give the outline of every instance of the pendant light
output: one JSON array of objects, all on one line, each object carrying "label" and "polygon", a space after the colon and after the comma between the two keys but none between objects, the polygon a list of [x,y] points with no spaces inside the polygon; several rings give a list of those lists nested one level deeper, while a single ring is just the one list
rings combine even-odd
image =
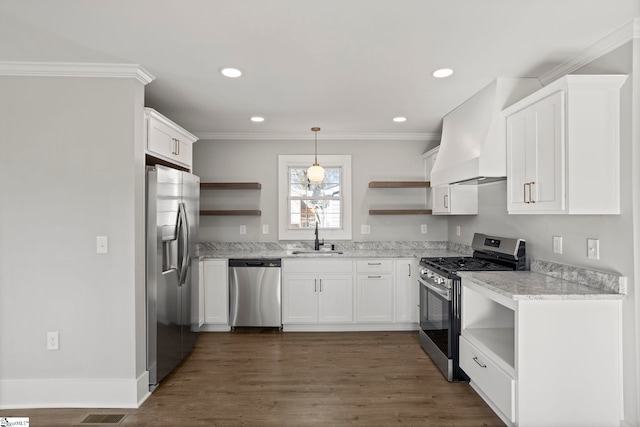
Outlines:
[{"label": "pendant light", "polygon": [[315,135],[315,161],[313,165],[307,169],[307,176],[309,181],[315,183],[321,183],[324,179],[325,170],[318,164],[317,157],[317,132],[321,130],[319,127],[315,127],[311,128]]}]

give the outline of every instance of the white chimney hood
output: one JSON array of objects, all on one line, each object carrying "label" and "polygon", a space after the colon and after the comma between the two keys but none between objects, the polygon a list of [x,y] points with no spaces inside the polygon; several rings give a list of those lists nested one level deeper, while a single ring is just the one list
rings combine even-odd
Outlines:
[{"label": "white chimney hood", "polygon": [[464,183],[477,183],[488,182],[506,178],[506,133],[505,118],[500,114],[502,110],[542,87],[538,80],[533,78],[498,78],[444,117],[440,148],[431,173],[431,186]]}]

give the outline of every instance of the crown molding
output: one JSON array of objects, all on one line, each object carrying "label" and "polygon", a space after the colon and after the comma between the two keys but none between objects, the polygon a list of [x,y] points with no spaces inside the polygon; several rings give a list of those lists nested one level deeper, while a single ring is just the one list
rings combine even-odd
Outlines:
[{"label": "crown molding", "polygon": [[0,61],[0,76],[30,76],[53,77],[96,77],[119,78],[134,78],[146,85],[154,80],[155,77],[139,65],[135,64],[95,63],[76,63],[54,62],[22,62]]},{"label": "crown molding", "polygon": [[626,24],[618,29],[613,31],[602,39],[587,48],[574,57],[550,70],[538,78],[542,85],[546,85],[559,78],[576,70],[598,58],[614,50],[632,40],[640,37],[640,18],[634,18]]},{"label": "crown molding", "polygon": [[[369,141],[373,140],[396,141],[440,141],[440,134],[432,133],[329,133],[323,132],[321,136],[322,140],[356,140]],[[195,135],[201,140],[306,140],[312,137],[308,132],[302,133],[245,133],[223,132],[195,132]]]}]

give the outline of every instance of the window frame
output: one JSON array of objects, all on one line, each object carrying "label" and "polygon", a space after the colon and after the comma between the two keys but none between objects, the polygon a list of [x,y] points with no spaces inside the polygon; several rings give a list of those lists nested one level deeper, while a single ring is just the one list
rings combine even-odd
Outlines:
[{"label": "window frame", "polygon": [[[289,229],[289,168],[293,167],[300,168],[307,168],[314,163],[314,155],[278,155],[278,162],[278,236],[279,240],[315,240],[315,229]],[[342,229],[319,229],[319,238],[327,240],[352,240],[352,232],[351,159],[351,155],[318,155],[318,163],[324,167],[338,167],[342,169],[340,188],[342,199]]]}]

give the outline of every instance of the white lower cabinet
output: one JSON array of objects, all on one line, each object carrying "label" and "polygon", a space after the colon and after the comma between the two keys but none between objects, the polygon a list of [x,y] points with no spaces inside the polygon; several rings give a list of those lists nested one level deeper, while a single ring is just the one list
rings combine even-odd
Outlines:
[{"label": "white lower cabinet", "polygon": [[490,357],[484,354],[463,336],[460,339],[459,354],[460,366],[470,378],[472,378],[474,383],[497,408],[503,414],[512,422],[515,422],[515,381],[513,377],[504,371],[495,364]]},{"label": "white lower cabinet", "polygon": [[369,260],[357,260],[356,265],[357,276],[356,283],[356,322],[392,322],[394,313],[394,299],[393,260],[385,259],[373,259]]},{"label": "white lower cabinet", "polygon": [[347,323],[353,322],[353,260],[310,260],[284,259],[283,264],[283,287],[282,304],[283,326],[286,330],[288,325]]},{"label": "white lower cabinet", "polygon": [[555,299],[510,297],[493,291],[467,278],[463,278],[462,285],[460,355],[460,366],[470,378],[470,384],[508,426],[619,426],[622,418],[621,375],[621,301],[610,299]]},{"label": "white lower cabinet", "polygon": [[282,307],[283,330],[333,331],[416,330],[418,318],[418,286],[414,276],[415,260],[411,258],[399,259],[283,259],[283,282]]},{"label": "white lower cabinet", "polygon": [[419,309],[418,305],[419,299],[419,288],[417,279],[415,263],[413,259],[409,258],[405,259],[395,259],[395,309],[394,322],[399,323],[412,323],[417,325],[419,314]]},{"label": "white lower cabinet", "polygon": [[230,330],[229,323],[229,305],[228,282],[228,259],[206,259],[200,262],[201,281],[204,298],[201,298],[204,315],[204,324],[200,326],[202,331],[225,331]]}]

